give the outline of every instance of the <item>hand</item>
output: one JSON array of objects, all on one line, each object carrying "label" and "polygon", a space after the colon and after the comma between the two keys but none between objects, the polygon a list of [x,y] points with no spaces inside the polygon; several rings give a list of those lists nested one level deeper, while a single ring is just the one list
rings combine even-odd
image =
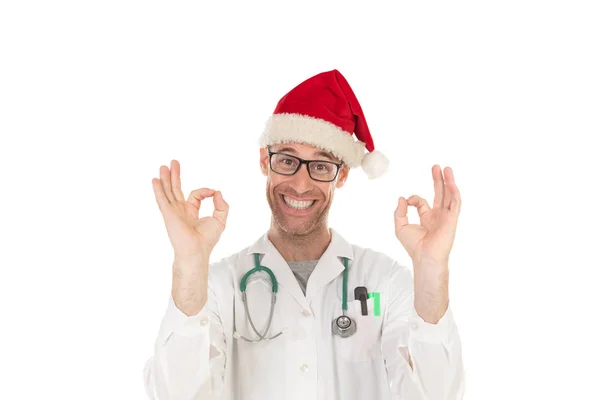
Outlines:
[{"label": "hand", "polygon": [[[435,195],[433,209],[430,208],[426,200],[416,195],[410,196],[407,201],[401,196],[394,214],[395,220],[395,232],[396,236],[408,253],[414,264],[428,263],[432,262],[441,265],[447,265],[455,235],[461,203],[460,194],[455,182],[452,170],[449,166],[444,171],[445,183],[440,166],[436,164],[432,167]],[[408,205],[416,206],[420,220],[420,224],[409,224],[407,214]]]},{"label": "hand", "polygon": [[[178,160],[171,160],[171,170],[163,165],[159,169],[160,179],[152,178],[152,184],[158,206],[162,214],[169,237],[175,253],[175,258],[184,260],[202,257],[208,258],[218,241],[226,226],[229,205],[224,201],[221,192],[206,188],[197,189],[191,192],[186,202],[181,189],[180,172],[180,166]],[[213,197],[214,211],[212,215],[198,219],[201,201],[209,197]]]}]

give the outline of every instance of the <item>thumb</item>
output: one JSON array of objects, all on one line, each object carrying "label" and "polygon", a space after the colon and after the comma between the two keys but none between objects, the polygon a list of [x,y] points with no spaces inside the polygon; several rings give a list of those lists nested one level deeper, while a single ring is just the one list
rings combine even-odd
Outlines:
[{"label": "thumb", "polygon": [[213,213],[213,217],[220,221],[225,227],[228,215],[229,207],[228,203],[224,200],[221,191],[216,191],[213,199],[214,209]]},{"label": "thumb", "polygon": [[397,231],[401,227],[408,224],[408,220],[407,213],[408,204],[406,200],[401,196],[398,201],[397,207],[394,213],[394,217],[396,229]]}]

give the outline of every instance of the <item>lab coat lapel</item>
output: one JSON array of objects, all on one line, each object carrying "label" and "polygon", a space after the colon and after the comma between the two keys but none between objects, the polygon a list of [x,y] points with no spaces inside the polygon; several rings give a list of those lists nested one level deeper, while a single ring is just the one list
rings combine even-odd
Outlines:
[{"label": "lab coat lapel", "polygon": [[307,291],[306,298],[310,304],[317,295],[320,290],[327,284],[343,273],[344,267],[342,257],[345,257],[349,259],[348,265],[351,266],[353,258],[353,250],[352,245],[345,240],[334,229],[330,228],[332,238],[329,245],[318,262],[309,278],[307,285]]},{"label": "lab coat lapel", "polygon": [[268,233],[265,233],[256,243],[249,248],[247,253],[251,255],[254,253],[264,254],[260,264],[272,270],[280,287],[279,291],[284,290],[288,292],[300,305],[304,309],[309,309],[309,304],[300,287],[294,274],[288,264],[273,244],[268,238]]}]

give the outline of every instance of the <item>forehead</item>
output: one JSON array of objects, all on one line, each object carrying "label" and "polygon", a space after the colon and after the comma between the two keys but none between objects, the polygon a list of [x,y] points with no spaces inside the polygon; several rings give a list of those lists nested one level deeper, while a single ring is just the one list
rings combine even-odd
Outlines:
[{"label": "forehead", "polygon": [[295,155],[307,157],[317,157],[315,156],[325,157],[335,161],[339,161],[339,159],[329,151],[308,144],[291,142],[292,143],[281,143],[270,146],[273,151],[283,151]]}]

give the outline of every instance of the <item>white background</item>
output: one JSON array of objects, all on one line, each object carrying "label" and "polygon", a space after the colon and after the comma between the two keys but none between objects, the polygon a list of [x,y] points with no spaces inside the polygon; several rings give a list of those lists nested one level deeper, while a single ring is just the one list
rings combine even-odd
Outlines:
[{"label": "white background", "polygon": [[[362,105],[376,145],[392,162],[387,176],[370,182],[361,170],[353,170],[346,186],[337,192],[328,222],[351,242],[383,251],[410,266],[410,260],[393,233],[393,213],[398,197],[418,194],[433,202],[432,165],[452,166],[463,201],[456,240],[451,255],[451,302],[462,339],[467,378],[466,399],[599,398],[599,278],[598,136],[600,132],[600,15],[595,2],[551,1],[456,2],[374,5],[363,2],[271,4],[252,2],[226,3],[122,1],[3,2],[0,6],[0,155],[1,169],[0,332],[0,399],[144,399],[142,368],[151,351],[170,292],[172,251],[150,182],[172,158],[181,161],[184,194],[202,186],[220,189],[231,206],[228,227],[213,254],[214,261],[254,242],[269,227],[270,215],[264,192],[266,182],[259,169],[257,139],[280,97],[307,77],[336,68],[348,79]],[[411,222],[419,221],[414,207],[410,209]],[[200,215],[213,212],[210,204]]]}]

